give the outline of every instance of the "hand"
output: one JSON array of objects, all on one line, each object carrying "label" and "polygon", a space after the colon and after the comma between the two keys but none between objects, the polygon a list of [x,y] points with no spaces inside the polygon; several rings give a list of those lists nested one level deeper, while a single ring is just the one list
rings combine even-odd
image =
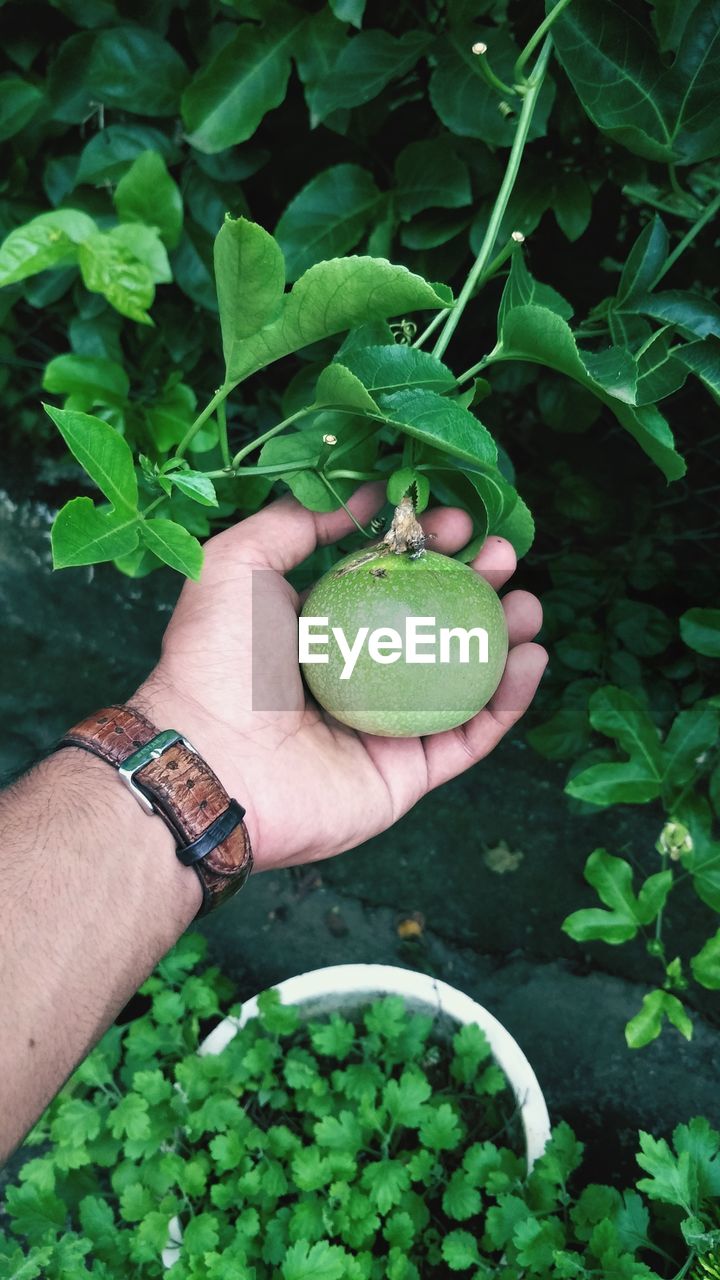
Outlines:
[{"label": "hand", "polygon": [[[502,600],[509,628],[510,650],[503,679],[490,704],[462,727],[422,739],[380,738],[348,729],[308,702],[299,669],[297,651],[298,596],[283,575],[320,545],[331,543],[353,528],[344,510],[323,516],[309,512],[288,495],[208,542],[201,581],[184,587],[165,636],[161,661],[135,700],[160,727],[182,730],[214,768],[227,790],[245,806],[257,870],[323,859],[363,842],[392,824],[424,795],[485,757],[528,708],[548,659],[544,648],[532,642],[543,617],[538,599],[523,591],[512,591]],[[436,536],[432,548],[453,554],[469,540],[470,518],[457,508],[425,513],[422,527]],[[517,562],[509,541],[497,537],[489,538],[472,564],[497,590],[512,576]],[[272,684],[280,692],[283,711],[254,711],[252,692],[253,653],[272,666]],[[383,502],[382,486],[373,483],[358,490],[349,505],[364,525]],[[253,610],[253,576],[260,576],[262,608]]]}]

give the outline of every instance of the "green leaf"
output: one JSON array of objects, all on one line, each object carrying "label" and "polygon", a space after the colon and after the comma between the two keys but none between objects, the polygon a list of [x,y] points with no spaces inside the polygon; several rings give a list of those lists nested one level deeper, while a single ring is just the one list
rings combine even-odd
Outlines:
[{"label": "green leaf", "polygon": [[341,353],[338,358],[357,376],[369,391],[390,393],[400,390],[419,388],[439,392],[452,389],[455,384],[455,375],[442,361],[428,352],[401,344],[372,345]]},{"label": "green leaf", "polygon": [[285,280],[285,267],[282,252],[273,237],[260,226],[243,218],[233,219],[228,216],[216,238],[214,249],[215,274],[225,359],[228,379],[234,378],[234,369],[246,358],[243,343],[274,320],[282,306]]},{"label": "green leaf", "polygon": [[687,378],[688,368],[671,353],[671,341],[667,329],[659,330],[643,347],[637,358],[637,381],[636,404],[641,405],[650,405],[672,394],[683,386]]},{"label": "green leaf", "polygon": [[351,24],[358,28],[362,27],[362,23],[366,2],[366,0],[329,0],[331,9],[338,21]]},{"label": "green leaf", "polygon": [[[660,1035],[665,1017],[679,1030],[688,1041],[692,1037],[692,1023],[680,1001],[676,997],[665,991],[656,990],[643,997],[642,1009],[627,1023],[625,1030],[627,1044],[632,1050],[644,1047]],[[637,1185],[646,1190],[647,1180],[643,1180]],[[642,1160],[638,1156],[638,1162],[642,1164]]]},{"label": "green leaf", "polygon": [[694,976],[697,982],[707,989],[716,990],[720,989],[720,929],[708,940],[697,954],[691,958],[690,964]]},{"label": "green leaf", "polygon": [[608,621],[610,630],[630,652],[642,657],[655,656],[663,652],[674,637],[674,627],[663,611],[655,606],[642,602],[620,598],[609,612]]},{"label": "green leaf", "polygon": [[357,1115],[345,1109],[336,1116],[324,1116],[314,1127],[315,1140],[319,1146],[334,1151],[340,1151],[355,1155],[363,1145],[363,1134]]},{"label": "green leaf", "polygon": [[631,391],[628,387],[626,373],[628,353],[614,348],[600,355],[580,352],[570,329],[564,320],[544,306],[528,305],[511,309],[504,317],[501,330],[499,359],[527,359],[564,373],[589,390],[611,408],[618,420],[660,468],[668,479],[677,479],[685,473],[685,464],[676,451],[672,433],[666,421],[654,406],[632,407],[628,400]]},{"label": "green leaf", "polygon": [[451,299],[444,287],[432,285],[407,270],[380,259],[355,256],[318,263],[302,276],[284,298],[278,318],[247,340],[228,366],[228,379],[239,382],[261,368],[284,356],[329,336],[371,321],[401,315],[408,311],[449,306]]},{"label": "green leaf", "polygon": [[366,1165],[361,1176],[361,1185],[368,1190],[373,1204],[382,1214],[386,1214],[399,1203],[404,1192],[410,1187],[410,1177],[406,1166],[399,1159],[383,1159]]},{"label": "green leaf", "polygon": [[467,1174],[462,1170],[455,1170],[450,1177],[442,1197],[442,1203],[443,1211],[451,1218],[457,1221],[465,1221],[475,1216],[480,1212],[482,1203],[480,1193],[472,1184]]},{"label": "green leaf", "polygon": [[51,1231],[53,1240],[57,1239],[57,1232],[62,1232],[66,1226],[67,1208],[59,1198],[50,1192],[41,1192],[37,1186],[30,1183],[20,1186],[9,1185],[4,1190],[4,1208],[13,1221],[13,1229],[17,1234],[27,1238],[30,1243],[38,1243],[47,1238]]},{"label": "green leaf", "polygon": [[650,924],[664,905],[673,882],[673,874],[670,870],[658,873],[646,879],[637,898],[633,891],[633,872],[631,866],[623,859],[612,857],[603,849],[597,849],[588,858],[584,872],[585,878],[609,910],[585,909],[573,913],[562,922],[563,931],[578,942],[601,940],[611,945],[617,945],[632,939],[640,926]]},{"label": "green leaf", "polygon": [[720,67],[720,39],[714,14],[714,0],[703,0],[688,22],[674,65],[665,67],[646,28],[612,0],[606,0],[601,7],[588,0],[577,0],[560,17],[552,29],[558,56],[590,119],[613,139],[647,160],[688,163],[715,155],[720,131],[715,103],[715,88]]},{"label": "green leaf", "polygon": [[520,495],[509,513],[502,518],[492,529],[493,534],[507,538],[511,543],[518,557],[521,558],[527,554],[533,544],[535,533],[535,525],[531,512]]},{"label": "green leaf", "polygon": [[702,295],[680,290],[670,290],[642,296],[634,300],[632,310],[673,326],[686,336],[701,339],[711,336],[720,337],[720,306]]},{"label": "green leaf", "polygon": [[167,163],[177,160],[177,149],[167,135],[155,128],[138,124],[112,124],[94,134],[85,145],[81,153],[75,180],[76,185],[116,182],[128,171],[134,161],[142,152],[152,151],[161,155]]},{"label": "green leaf", "polygon": [[444,1235],[441,1246],[443,1259],[451,1271],[462,1271],[478,1265],[481,1261],[475,1237],[470,1232],[459,1230],[454,1230]]},{"label": "green leaf", "polygon": [[132,453],[125,439],[105,421],[87,414],[44,405],[45,411],[58,428],[70,451],[105,496],[119,512],[136,515],[138,492]]},{"label": "green leaf", "polygon": [[687,344],[674,352],[674,357],[688,368],[701,382],[716,401],[720,403],[720,341],[714,338],[709,338],[705,340]]},{"label": "green leaf", "polygon": [[332,112],[342,108],[352,108],[371,101],[394,79],[407,74],[432,43],[431,34],[420,31],[410,31],[397,38],[382,30],[372,30],[355,36],[347,42],[331,70],[318,85],[313,95],[313,107],[315,118],[319,121],[323,120]]},{"label": "green leaf", "polygon": [[430,494],[430,483],[426,474],[417,471],[412,467],[404,467],[392,473],[387,482],[386,491],[387,500],[394,506],[398,505],[409,491],[413,498],[416,514],[420,514],[427,507]]},{"label": "green leaf", "polygon": [[115,1138],[144,1139],[150,1135],[150,1119],[148,1102],[137,1094],[129,1093],[124,1096],[109,1113],[107,1122],[109,1130]]},{"label": "green leaf", "polygon": [[577,173],[561,173],[555,180],[552,198],[552,208],[558,225],[568,240],[574,242],[584,233],[589,224],[592,211],[592,192],[583,176]]},{"label": "green leaf", "polygon": [[188,471],[173,471],[168,477],[172,485],[193,500],[206,507],[218,507],[217,497],[212,480],[202,472]]},{"label": "green leaf", "polygon": [[[431,78],[429,91],[432,105],[441,122],[455,135],[480,139],[492,147],[510,147],[516,131],[516,115],[506,115],[501,108],[502,97],[486,80],[479,66],[480,55],[472,53],[473,45],[481,41],[487,43],[492,69],[507,83],[513,83],[514,65],[520,51],[503,28],[486,28],[473,25],[455,29],[438,41],[434,54],[436,65]],[[530,140],[543,136],[554,95],[554,85],[550,79],[546,79],[538,97],[529,132]]]},{"label": "green leaf", "polygon": [[470,204],[472,197],[469,174],[466,164],[454,153],[449,138],[440,138],[410,143],[400,152],[395,163],[396,200],[402,218],[407,221],[414,215],[428,208],[457,208]]},{"label": "green leaf", "polygon": [[461,1124],[455,1112],[448,1102],[443,1102],[437,1107],[429,1111],[420,1124],[420,1137],[423,1145],[435,1151],[456,1149],[460,1142],[462,1134]]},{"label": "green leaf", "polygon": [[108,28],[96,34],[82,33],[64,42],[50,70],[49,89],[56,119],[70,123],[80,123],[91,115],[99,101],[107,108],[115,108],[137,115],[170,117],[177,113],[179,96],[187,80],[186,66],[174,48],[153,31],[138,25]]},{"label": "green leaf", "polygon": [[657,214],[643,228],[632,247],[624,265],[617,291],[617,304],[630,303],[651,289],[667,258],[669,245],[669,236],[662,220]]},{"label": "green leaf", "polygon": [[54,357],[45,368],[42,381],[43,389],[52,393],[85,398],[88,408],[94,405],[121,405],[126,401],[129,390],[129,379],[122,366],[111,360],[99,357],[68,354]]},{"label": "green leaf", "polygon": [[708,702],[698,702],[695,706],[679,713],[673,722],[663,746],[665,758],[663,780],[663,794],[670,811],[679,793],[691,779],[699,774],[707,754],[717,745],[720,732],[720,711]]},{"label": "green leaf", "polygon": [[394,1124],[414,1128],[419,1126],[427,1110],[425,1105],[432,1097],[432,1088],[426,1076],[419,1070],[409,1069],[404,1071],[399,1080],[391,1079],[386,1086],[383,1095],[383,1103]]},{"label": "green leaf", "polygon": [[40,215],[29,222],[11,231],[0,247],[0,286],[12,284],[50,268],[66,266],[77,261],[78,245],[96,232],[96,224],[88,215],[80,211],[64,209]]},{"label": "green leaf", "polygon": [[79,262],[84,284],[89,291],[102,293],[117,311],[142,324],[153,324],[147,312],[154,299],[156,280],[169,281],[172,277],[162,242],[152,229],[138,224],[123,224],[108,232],[96,232],[85,240],[79,250]]},{"label": "green leaf", "polygon": [[193,1216],[184,1228],[183,1233],[183,1251],[191,1257],[200,1257],[215,1247],[220,1239],[217,1218],[209,1212],[202,1212]]},{"label": "green leaf", "polygon": [[382,196],[369,172],[356,164],[339,164],[318,174],[294,197],[281,216],[275,230],[275,235],[285,257],[288,280],[293,281],[319,260],[340,256],[356,246],[379,207]]},{"label": "green leaf", "polygon": [[680,617],[680,633],[684,643],[697,652],[707,657],[720,658],[720,609],[691,608]]},{"label": "green leaf", "polygon": [[136,222],[155,227],[166,245],[170,248],[176,247],[180,239],[183,223],[183,203],[179,189],[169,174],[163,157],[155,151],[150,150],[141,153],[118,183],[113,198],[119,218],[125,222]]},{"label": "green leaf", "polygon": [[391,423],[400,430],[442,451],[470,462],[495,463],[497,456],[497,448],[490,434],[474,415],[451,400],[432,391],[417,389],[380,394],[377,398],[381,409]]},{"label": "green leaf", "polygon": [[0,141],[5,141],[20,132],[36,113],[43,101],[43,93],[41,89],[18,76],[10,75],[0,80]]},{"label": "green leaf", "polygon": [[347,1273],[348,1256],[343,1248],[322,1241],[311,1245],[304,1241],[300,1241],[288,1248],[281,1266],[282,1280],[344,1280]]},{"label": "green leaf", "polygon": [[141,539],[150,551],[166,564],[188,577],[199,581],[203,560],[202,547],[196,538],[183,527],[172,520],[161,518],[151,518],[142,522],[140,526]]},{"label": "green leaf", "polygon": [[284,101],[291,66],[290,53],[305,21],[305,15],[297,11],[278,9],[263,27],[244,23],[211,61],[200,68],[183,95],[182,114],[190,144],[206,154],[213,154],[251,138],[266,114]]},{"label": "green leaf", "polygon": [[344,364],[334,361],[321,372],[318,379],[314,399],[316,404],[321,405],[348,407],[364,413],[378,415],[379,411],[376,402],[366,389],[361,380]]}]

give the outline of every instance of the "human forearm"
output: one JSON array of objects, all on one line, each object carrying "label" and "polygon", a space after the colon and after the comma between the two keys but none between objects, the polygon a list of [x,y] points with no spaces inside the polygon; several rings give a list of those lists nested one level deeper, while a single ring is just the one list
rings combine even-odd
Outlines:
[{"label": "human forearm", "polygon": [[202,897],[195,873],[178,863],[171,834],[159,818],[144,814],[110,766],[75,748],[58,751],[0,797],[0,933],[3,939],[0,968],[0,1160],[13,1149],[70,1072],[197,913]]}]

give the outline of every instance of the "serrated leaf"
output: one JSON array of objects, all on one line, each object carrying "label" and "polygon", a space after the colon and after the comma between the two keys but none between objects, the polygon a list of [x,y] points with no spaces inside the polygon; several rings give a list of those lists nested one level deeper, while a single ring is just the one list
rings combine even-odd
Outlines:
[{"label": "serrated leaf", "polygon": [[348,1255],[341,1247],[322,1241],[311,1245],[304,1241],[300,1241],[288,1248],[280,1269],[283,1280],[345,1280]]},{"label": "serrated leaf", "polygon": [[188,577],[199,581],[203,560],[202,548],[197,539],[182,526],[171,520],[163,518],[151,518],[140,522],[140,536],[147,548],[166,564]]},{"label": "serrated leaf", "polygon": [[467,1270],[481,1262],[475,1237],[465,1230],[455,1230],[445,1234],[442,1243],[442,1255],[443,1259],[451,1271],[460,1271]]},{"label": "serrated leaf", "polygon": [[417,471],[411,467],[404,467],[392,473],[387,482],[386,491],[387,500],[396,507],[409,492],[412,496],[416,514],[420,514],[427,507],[430,493],[430,483],[426,474]]},{"label": "serrated leaf", "polygon": [[407,270],[380,259],[361,257],[350,257],[316,264],[298,280],[284,299],[277,319],[246,340],[228,367],[228,379],[239,382],[257,370],[284,356],[329,336],[371,321],[404,314],[409,311],[447,307],[452,299],[445,287],[432,285]]},{"label": "serrated leaf", "polygon": [[359,378],[344,364],[334,361],[322,371],[317,380],[314,402],[319,405],[332,407],[337,406],[347,407],[362,413],[372,414],[379,416],[378,406]]},{"label": "serrated leaf", "polygon": [[400,430],[435,448],[472,463],[496,463],[497,448],[490,434],[474,415],[451,400],[432,391],[421,389],[378,394],[378,404],[389,421]]},{"label": "serrated leaf", "polygon": [[342,352],[337,357],[357,376],[369,391],[390,393],[417,388],[439,392],[452,389],[455,385],[455,376],[443,362],[428,352],[402,344],[367,345]]},{"label": "serrated leaf", "polygon": [[275,235],[285,257],[288,280],[293,281],[312,265],[321,260],[340,256],[356,246],[379,207],[382,197],[370,173],[357,164],[340,164],[321,172],[297,193],[281,215],[275,230]]}]

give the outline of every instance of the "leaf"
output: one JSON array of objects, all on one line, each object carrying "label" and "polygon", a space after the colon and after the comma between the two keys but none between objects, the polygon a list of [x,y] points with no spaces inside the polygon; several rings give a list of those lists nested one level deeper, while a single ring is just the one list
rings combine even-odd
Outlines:
[{"label": "leaf", "polygon": [[346,1280],[348,1256],[341,1247],[321,1241],[312,1245],[300,1240],[288,1249],[281,1265],[282,1280]]},{"label": "leaf", "polygon": [[244,218],[232,219],[228,215],[215,240],[214,253],[215,274],[226,367],[228,380],[232,379],[234,367],[242,363],[244,356],[243,342],[273,322],[280,310],[283,299],[285,279],[285,266],[281,250],[272,236],[257,224]]},{"label": "leaf", "polygon": [[74,184],[99,184],[105,182],[117,182],[128,170],[136,158],[145,151],[152,151],[161,155],[167,164],[177,159],[177,150],[166,134],[155,128],[138,124],[112,124],[95,133],[85,145],[81,152]]},{"label": "leaf", "polygon": [[430,494],[430,483],[426,474],[417,471],[412,467],[404,467],[392,473],[387,482],[386,491],[387,500],[396,507],[409,492],[413,498],[416,514],[420,514],[427,507]]},{"label": "leaf", "polygon": [[137,25],[107,27],[97,34],[83,33],[72,37],[64,43],[50,69],[49,92],[56,120],[78,124],[91,116],[98,103],[134,114],[169,118],[177,113],[179,98],[188,76],[186,65],[174,48],[151,29]]},{"label": "leaf", "polygon": [[617,302],[621,305],[631,302],[651,289],[665,262],[668,254],[669,240],[667,230],[661,218],[656,214],[643,228],[632,247],[625,261],[617,291]]},{"label": "leaf", "polygon": [[698,775],[708,752],[717,745],[720,732],[720,711],[708,702],[698,702],[695,706],[679,713],[672,724],[664,744],[664,757],[663,794],[667,805],[671,810],[679,793],[692,778]]},{"label": "leaf", "polygon": [[574,242],[584,233],[589,224],[592,212],[592,192],[584,178],[579,173],[561,173],[555,180],[552,198],[552,208],[558,225],[568,240]]},{"label": "leaf", "polygon": [[355,36],[344,46],[331,70],[318,84],[313,95],[313,112],[317,121],[321,121],[334,111],[360,106],[371,101],[394,79],[406,74],[431,45],[432,38],[427,32],[409,31],[400,37],[395,37],[382,30],[372,30]]},{"label": "leaf", "polygon": [[701,382],[717,402],[720,402],[720,342],[714,338],[709,338],[705,340],[687,344],[674,352],[674,357],[686,366]]},{"label": "leaf", "polygon": [[339,22],[350,23],[358,28],[362,27],[362,23],[366,2],[366,0],[329,0],[330,8]]},{"label": "leaf", "polygon": [[455,1170],[450,1177],[442,1197],[442,1203],[443,1211],[451,1218],[457,1221],[465,1221],[477,1215],[480,1211],[482,1203],[480,1193],[473,1186],[464,1170]]},{"label": "leaf", "polygon": [[85,398],[89,407],[96,404],[109,405],[121,405],[126,401],[129,390],[129,380],[122,366],[111,360],[99,357],[68,354],[55,357],[49,362],[44,371],[42,382],[43,389],[52,393]]},{"label": "leaf", "polygon": [[265,26],[259,27],[246,23],[241,25],[234,36],[225,44],[211,61],[200,68],[183,95],[182,115],[190,144],[206,154],[214,154],[252,137],[265,115],[284,101],[291,66],[290,57],[292,46],[305,21],[305,16],[297,11],[279,10]]},{"label": "leaf", "polygon": [[457,157],[447,137],[411,143],[400,152],[395,163],[396,201],[402,218],[407,221],[414,215],[429,208],[457,208],[470,204],[472,197],[469,174],[466,164]]},{"label": "leaf", "polygon": [[4,141],[18,134],[38,111],[43,101],[43,92],[39,87],[14,75],[9,75],[0,80],[0,141]]},{"label": "leaf", "polygon": [[214,1249],[220,1239],[217,1219],[214,1214],[207,1212],[202,1212],[194,1215],[185,1226],[183,1232],[183,1250],[191,1257],[200,1258],[206,1253]]},{"label": "leaf", "polygon": [[612,0],[607,0],[600,8],[590,0],[577,0],[556,22],[553,33],[559,58],[590,119],[613,139],[647,160],[688,163],[715,155],[720,131],[714,99],[720,61],[720,35],[717,22],[716,0],[703,0],[688,22],[674,65],[666,68],[658,56],[647,29]]},{"label": "leaf", "polygon": [[458,1271],[467,1270],[481,1262],[475,1237],[470,1232],[459,1230],[453,1230],[444,1235],[441,1246],[443,1259],[451,1271]]},{"label": "leaf", "polygon": [[113,1136],[117,1138],[140,1139],[148,1138],[150,1131],[150,1122],[148,1102],[135,1093],[127,1093],[109,1112],[107,1121],[108,1127]]},{"label": "leaf", "polygon": [[180,239],[183,222],[183,203],[179,189],[169,174],[163,156],[152,150],[141,153],[118,183],[113,198],[119,218],[125,222],[137,222],[156,227],[164,243],[170,248],[176,247]]},{"label": "leaf", "polygon": [[217,497],[212,480],[206,475],[200,472],[188,471],[180,471],[171,472],[168,477],[173,486],[193,500],[207,507],[218,507]]},{"label": "leaf", "polygon": [[657,332],[642,348],[637,357],[637,389],[635,401],[639,406],[652,404],[672,394],[683,386],[687,378],[688,368],[670,352],[671,342],[667,330],[663,329]]},{"label": "leaf", "polygon": [[337,443],[333,448],[327,463],[334,465],[337,458],[341,459],[342,466],[355,470],[363,470],[372,464],[376,447],[376,427],[365,419],[350,418],[347,414],[338,415],[328,411],[316,417],[315,426],[270,439],[262,448],[259,458],[260,465],[277,467],[277,477],[285,482],[299,501],[310,510],[327,512],[338,509],[340,499],[347,501],[357,487],[357,481],[351,478],[335,477],[332,482],[335,493],[331,492],[318,472],[321,456],[327,455],[326,435],[335,435]]},{"label": "leaf", "polygon": [[11,231],[0,247],[0,286],[12,284],[50,268],[64,266],[77,261],[78,246],[96,231],[96,224],[88,215],[80,211],[63,209],[40,215],[29,222]]},{"label": "leaf", "polygon": [[596,691],[589,702],[590,719],[594,728],[617,741],[619,747],[628,753],[629,762],[596,764],[573,777],[566,785],[566,793],[580,799],[602,806],[614,803],[643,803],[659,795],[663,761],[657,731],[642,706],[628,693],[611,685]]},{"label": "leaf", "polygon": [[[487,44],[493,70],[508,84],[514,79],[514,65],[520,51],[502,28],[485,28],[474,25],[454,29],[437,43],[434,55],[436,66],[431,78],[429,89],[431,103],[439,119],[454,135],[481,139],[489,146],[510,147],[516,131],[518,102],[513,103],[517,110],[508,116],[501,108],[502,96],[486,81],[479,64],[480,55],[472,53],[473,45],[480,41]],[[554,95],[554,85],[551,79],[546,79],[539,93],[528,136],[531,140],[543,136]]]},{"label": "leaf", "polygon": [[389,421],[400,430],[442,451],[470,462],[496,463],[497,448],[487,429],[467,410],[435,392],[417,388],[413,390],[379,394],[377,398],[380,408]]},{"label": "leaf", "polygon": [[585,387],[611,408],[618,420],[660,468],[667,479],[677,479],[685,473],[685,463],[676,451],[672,433],[666,421],[653,405],[634,409],[628,402],[623,366],[629,353],[622,353],[613,379],[610,367],[595,355],[580,352],[570,329],[563,319],[544,307],[529,305],[510,310],[503,320],[500,351],[496,359],[527,359],[566,374]]},{"label": "leaf", "polygon": [[362,1186],[368,1190],[373,1205],[383,1214],[387,1214],[401,1199],[410,1184],[410,1176],[406,1166],[399,1159],[382,1159],[365,1165],[360,1179]]},{"label": "leaf", "polygon": [[707,989],[716,990],[720,989],[720,929],[708,940],[697,954],[691,958],[690,964],[693,975],[698,983]]},{"label": "leaf", "polygon": [[680,617],[680,633],[684,643],[697,652],[707,657],[720,658],[720,609],[691,608]]},{"label": "leaf", "polygon": [[[660,1035],[664,1019],[667,1018],[681,1033],[689,1041],[692,1036],[692,1023],[683,1006],[677,998],[666,991],[656,990],[643,997],[642,1009],[627,1023],[625,1030],[626,1040],[629,1048],[636,1049],[644,1047]],[[638,1182],[638,1187],[650,1194],[647,1189],[648,1179]],[[639,1156],[637,1161],[647,1168]]]},{"label": "leaf", "polygon": [[431,1109],[422,1120],[420,1126],[420,1137],[423,1145],[435,1151],[456,1149],[461,1141],[462,1131],[460,1122],[455,1112],[448,1102],[443,1102]]},{"label": "leaf", "polygon": [[432,1088],[426,1076],[420,1070],[406,1069],[399,1079],[389,1079],[383,1093],[383,1104],[395,1125],[417,1128],[428,1110],[426,1104],[432,1096]]},{"label": "leaf", "polygon": [[96,232],[85,240],[79,250],[79,262],[84,284],[89,291],[102,293],[117,311],[142,324],[153,324],[146,312],[154,300],[156,280],[159,276],[167,282],[172,278],[163,246],[155,232],[144,226],[127,224],[119,226],[108,232]]},{"label": "leaf", "polygon": [[324,338],[367,322],[404,314],[408,311],[449,306],[451,299],[444,287],[432,285],[407,270],[380,259],[355,256],[318,263],[302,276],[284,298],[278,318],[247,340],[228,366],[228,378],[235,383],[278,359]]},{"label": "leaf", "polygon": [[686,336],[702,339],[711,336],[720,337],[720,305],[701,295],[679,290],[668,291],[641,296],[634,301],[633,310],[675,327]]},{"label": "leaf", "polygon": [[45,411],[58,428],[70,451],[105,496],[118,511],[137,516],[138,492],[132,453],[125,439],[112,427],[101,419],[77,411],[60,409],[44,404]]},{"label": "leaf", "polygon": [[361,381],[346,365],[335,361],[322,371],[318,378],[314,400],[317,405],[344,406],[365,413],[379,415],[378,406]]},{"label": "leaf", "polygon": [[337,358],[356,375],[370,392],[388,392],[417,388],[439,392],[452,389],[455,385],[455,375],[440,359],[425,351],[402,344],[387,344],[361,347],[351,351],[343,351]]},{"label": "leaf", "polygon": [[527,554],[533,544],[535,533],[535,525],[531,512],[522,498],[518,495],[517,500],[509,514],[504,516],[492,529],[493,534],[507,538],[511,543],[518,557],[521,558]]},{"label": "leaf", "polygon": [[339,164],[320,173],[301,189],[282,213],[275,230],[275,235],[285,257],[288,280],[294,281],[313,264],[326,258],[339,257],[357,244],[378,209],[382,196],[369,172],[357,164]]},{"label": "leaf", "polygon": [[142,522],[140,526],[141,538],[145,545],[162,561],[186,576],[199,581],[203,560],[202,547],[196,538],[180,525],[171,520],[163,518],[151,518]]},{"label": "leaf", "polygon": [[562,924],[563,931],[578,942],[601,940],[611,945],[617,945],[634,938],[639,927],[651,923],[664,905],[673,882],[673,874],[670,870],[658,873],[646,879],[637,898],[633,891],[633,872],[631,866],[623,859],[613,857],[603,849],[597,849],[588,858],[584,871],[585,878],[609,910],[602,910],[598,908],[580,910],[567,917]]}]

